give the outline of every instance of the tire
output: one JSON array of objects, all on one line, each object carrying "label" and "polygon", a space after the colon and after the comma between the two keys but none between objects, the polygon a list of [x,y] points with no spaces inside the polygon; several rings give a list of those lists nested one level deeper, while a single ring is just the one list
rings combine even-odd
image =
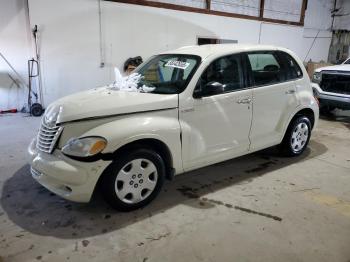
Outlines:
[{"label": "tire", "polygon": [[128,154],[113,161],[104,174],[101,186],[103,195],[106,201],[114,208],[121,211],[131,211],[145,206],[151,202],[159,193],[164,182],[165,174],[165,165],[161,155],[150,149],[140,148],[132,151]]},{"label": "tire", "polygon": [[38,103],[34,103],[34,105],[33,103],[30,109],[31,115],[36,116],[34,117],[38,117],[42,115],[43,111],[42,105]]},{"label": "tire", "polygon": [[281,144],[279,146],[281,153],[286,156],[298,156],[302,154],[306,148],[309,142],[311,135],[311,124],[309,119],[305,116],[299,116],[293,120],[289,125],[286,132]]}]

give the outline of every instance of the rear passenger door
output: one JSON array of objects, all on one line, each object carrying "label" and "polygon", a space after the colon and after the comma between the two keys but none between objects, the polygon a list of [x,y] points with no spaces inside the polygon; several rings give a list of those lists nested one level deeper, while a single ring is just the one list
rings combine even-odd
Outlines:
[{"label": "rear passenger door", "polygon": [[296,97],[296,88],[294,79],[288,76],[289,72],[285,59],[279,51],[260,51],[247,53],[248,67],[251,78],[251,84],[253,87],[253,112],[252,125],[250,135],[251,145],[250,150],[255,151],[279,143],[283,137],[284,127],[290,116],[291,112],[297,107],[298,101]]}]

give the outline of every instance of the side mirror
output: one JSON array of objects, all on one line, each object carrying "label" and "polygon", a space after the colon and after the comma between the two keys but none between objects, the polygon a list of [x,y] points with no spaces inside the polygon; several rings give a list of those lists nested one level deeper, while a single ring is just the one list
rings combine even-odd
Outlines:
[{"label": "side mirror", "polygon": [[203,97],[204,96],[209,96],[223,93],[224,91],[224,87],[221,83],[217,82],[209,82],[203,87],[201,91]]},{"label": "side mirror", "polygon": [[207,96],[210,96],[223,93],[224,91],[224,85],[221,84],[221,83],[213,81],[214,82],[210,82],[205,85],[200,89],[201,88],[196,88],[194,91],[193,97],[195,98],[199,98]]},{"label": "side mirror", "polygon": [[193,98],[198,99],[202,97],[202,92],[200,88],[195,88],[193,95]]}]

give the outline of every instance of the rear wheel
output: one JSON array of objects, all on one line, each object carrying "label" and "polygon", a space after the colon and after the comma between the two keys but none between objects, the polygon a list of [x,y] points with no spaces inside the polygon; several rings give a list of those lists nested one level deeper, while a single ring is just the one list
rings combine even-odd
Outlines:
[{"label": "rear wheel", "polygon": [[103,193],[106,200],[110,205],[116,209],[123,211],[129,211],[143,207],[152,201],[159,193],[163,184],[165,175],[165,166],[163,160],[159,154],[152,150],[148,149],[137,149],[123,157],[116,159],[111,165],[104,176],[102,183]]},{"label": "rear wheel", "polygon": [[297,156],[303,153],[307,146],[310,139],[311,133],[311,124],[308,118],[304,116],[301,116],[294,119],[290,124],[286,132],[282,142],[280,145],[280,149],[283,154],[289,156]]}]

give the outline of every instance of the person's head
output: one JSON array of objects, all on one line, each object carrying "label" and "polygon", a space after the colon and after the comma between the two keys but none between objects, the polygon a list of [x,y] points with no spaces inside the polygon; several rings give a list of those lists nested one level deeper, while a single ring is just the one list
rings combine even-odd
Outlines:
[{"label": "person's head", "polygon": [[137,57],[130,58],[125,61],[124,66],[124,72],[128,74],[128,75],[132,73],[132,71],[134,71],[136,67],[140,65],[143,61],[141,56],[137,56]]}]

